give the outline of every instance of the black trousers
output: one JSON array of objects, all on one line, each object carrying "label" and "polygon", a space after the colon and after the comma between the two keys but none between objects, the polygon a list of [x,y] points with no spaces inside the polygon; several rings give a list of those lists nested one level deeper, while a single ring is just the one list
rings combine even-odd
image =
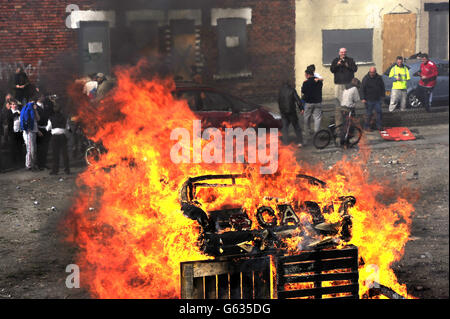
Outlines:
[{"label": "black trousers", "polygon": [[289,131],[289,127],[292,123],[296,136],[296,143],[300,143],[301,144],[303,143],[303,139],[302,130],[296,113],[289,114],[285,114],[281,113],[282,121],[282,140],[283,144],[287,145],[289,141],[288,138]]},{"label": "black trousers", "polygon": [[47,158],[50,140],[51,138],[51,133],[44,129],[39,128],[39,129],[42,134],[42,136],[38,135],[36,139],[37,147],[37,164],[39,168],[45,168],[47,165]]},{"label": "black trousers", "polygon": [[62,155],[64,166],[64,171],[67,173],[71,172],[70,171],[69,164],[69,160],[67,148],[67,139],[65,135],[66,134],[61,134],[57,135],[52,135],[51,137],[52,157],[53,161],[52,170],[53,173],[58,173],[59,169],[60,155]]},{"label": "black trousers", "polygon": [[431,99],[432,95],[433,87],[430,88],[419,85],[417,87],[417,95],[420,100],[423,104],[427,112],[431,112]]},{"label": "black trousers", "polygon": [[16,132],[18,133],[9,133],[8,141],[9,147],[9,151],[10,155],[11,163],[14,167],[23,167],[24,163],[24,143],[23,136],[21,132]]}]

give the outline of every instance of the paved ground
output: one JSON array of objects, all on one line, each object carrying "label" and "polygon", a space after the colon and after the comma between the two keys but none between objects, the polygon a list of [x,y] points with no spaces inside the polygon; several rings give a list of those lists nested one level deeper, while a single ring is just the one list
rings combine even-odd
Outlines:
[{"label": "paved ground", "polygon": [[[62,242],[63,229],[59,228],[60,222],[64,217],[76,193],[75,175],[84,168],[81,166],[73,168],[74,175],[49,176],[47,171],[34,173],[18,170],[0,174],[0,298],[88,298],[89,294],[81,289],[67,289],[65,283],[67,274],[65,270],[67,265],[72,263],[76,249]],[[416,141],[402,142],[387,142],[381,139],[377,132],[367,134],[368,142],[373,151],[368,164],[372,178],[385,177],[391,179],[393,183],[401,183],[406,179],[421,187],[421,196],[415,207],[411,237],[406,247],[405,254],[401,261],[394,266],[400,282],[406,283],[411,293],[420,298],[449,298],[448,278],[449,270],[449,229],[448,225],[449,197],[449,145],[448,124],[443,125],[411,127],[418,137]],[[353,150],[344,151],[332,146],[320,151],[309,145],[298,151],[298,159],[308,161],[321,161],[326,168],[341,159],[342,155],[357,151]]]}]

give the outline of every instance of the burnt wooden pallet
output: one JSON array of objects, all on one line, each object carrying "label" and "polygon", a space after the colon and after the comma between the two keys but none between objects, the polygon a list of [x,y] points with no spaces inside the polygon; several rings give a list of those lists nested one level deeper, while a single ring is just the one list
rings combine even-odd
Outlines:
[{"label": "burnt wooden pallet", "polygon": [[277,294],[279,299],[296,298],[313,298],[317,299],[326,298],[351,298],[356,299],[359,297],[358,253],[357,247],[353,246],[349,246],[341,249],[317,250],[313,251],[304,251],[297,255],[289,256],[282,256],[277,258]]},{"label": "burnt wooden pallet", "polygon": [[265,257],[231,260],[213,260],[186,262],[181,263],[181,298],[186,299],[269,299],[271,294],[270,283],[271,279],[270,268],[270,255]]},{"label": "burnt wooden pallet", "polygon": [[[239,257],[228,257],[222,260],[210,260],[186,262],[181,263],[181,297],[185,299],[268,299],[275,294],[279,299],[296,298],[358,298],[359,294],[358,276],[358,249],[354,246],[349,246],[341,249],[328,249],[308,251],[303,251],[297,255],[287,256]],[[275,266],[276,272],[272,274],[271,265]],[[272,283],[276,283],[276,287],[272,288]],[[272,289],[277,291],[272,293]]]}]

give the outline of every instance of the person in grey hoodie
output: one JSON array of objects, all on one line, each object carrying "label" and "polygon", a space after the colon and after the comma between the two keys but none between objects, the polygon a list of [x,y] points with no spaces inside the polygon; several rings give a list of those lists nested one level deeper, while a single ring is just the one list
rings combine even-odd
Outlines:
[{"label": "person in grey hoodie", "polygon": [[[345,131],[345,120],[347,116],[348,112],[355,111],[356,104],[360,99],[359,90],[361,82],[358,78],[353,78],[349,84],[346,84],[345,89],[342,95],[341,107],[340,112],[336,112],[336,126],[342,125],[341,128],[341,137]],[[341,140],[342,142],[342,137]]]}]

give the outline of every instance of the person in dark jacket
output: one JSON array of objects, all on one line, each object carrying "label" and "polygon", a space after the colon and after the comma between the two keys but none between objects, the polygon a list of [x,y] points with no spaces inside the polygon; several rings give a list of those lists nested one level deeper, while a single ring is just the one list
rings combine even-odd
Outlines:
[{"label": "person in dark jacket", "polygon": [[284,81],[280,89],[278,99],[279,108],[282,119],[282,140],[284,144],[288,144],[288,137],[289,127],[291,123],[296,133],[296,142],[298,147],[302,147],[303,141],[302,131],[299,122],[296,110],[296,107],[299,107],[303,113],[303,106],[301,101],[296,90],[288,81]]},{"label": "person in dark jacket", "polygon": [[23,151],[23,144],[24,142],[22,134],[20,130],[20,111],[17,102],[14,100],[10,100],[9,105],[9,109],[6,113],[7,130],[10,159],[11,164],[16,168],[23,166],[23,158],[24,160]]},{"label": "person in dark jacket", "polygon": [[18,67],[16,70],[14,77],[14,79],[15,99],[22,103],[23,106],[27,103],[29,96],[29,87],[30,83],[27,75],[22,67]]},{"label": "person in dark jacket", "polygon": [[301,89],[302,97],[305,102],[304,111],[304,126],[308,133],[310,132],[309,125],[309,121],[312,115],[314,122],[314,133],[316,133],[320,128],[322,116],[322,92],[323,82],[316,80],[314,73],[310,68],[305,71],[306,82],[305,80]]},{"label": "person in dark jacket", "polygon": [[[335,91],[335,96],[339,103],[337,103],[335,110],[335,117],[338,118],[339,117],[341,102],[342,104],[342,95],[345,89],[346,89],[346,85],[350,84],[353,78],[355,73],[358,69],[356,64],[352,58],[347,56],[347,52],[346,48],[340,48],[339,52],[339,56],[333,60],[331,65],[330,70],[334,75]],[[336,125],[339,125],[343,123],[336,122]]]},{"label": "person in dark jacket", "polygon": [[375,67],[371,67],[367,75],[363,78],[361,88],[360,90],[362,102],[365,104],[367,117],[364,126],[364,130],[370,130],[370,123],[374,109],[376,113],[376,126],[377,130],[382,130],[382,111],[381,107],[382,103],[382,100],[385,96],[385,86],[382,77],[378,74]]},{"label": "person in dark jacket", "polygon": [[60,155],[62,155],[64,164],[64,170],[66,174],[70,174],[69,159],[68,154],[66,132],[68,128],[68,122],[66,117],[61,113],[60,107],[58,103],[54,103],[53,109],[54,113],[49,116],[49,119],[47,125],[46,130],[51,132],[52,138],[51,136],[52,157],[53,163],[50,175],[54,175],[58,174],[59,170],[59,163]]},{"label": "person in dark jacket", "polygon": [[44,168],[48,169],[47,164],[47,156],[51,137],[51,133],[46,130],[46,127],[50,116],[53,112],[53,106],[51,101],[41,94],[37,102],[36,103],[38,107],[36,109],[38,113],[40,118],[38,122],[37,121],[39,131],[42,133],[37,136],[36,142],[37,144],[37,165],[39,170],[43,170]]}]

